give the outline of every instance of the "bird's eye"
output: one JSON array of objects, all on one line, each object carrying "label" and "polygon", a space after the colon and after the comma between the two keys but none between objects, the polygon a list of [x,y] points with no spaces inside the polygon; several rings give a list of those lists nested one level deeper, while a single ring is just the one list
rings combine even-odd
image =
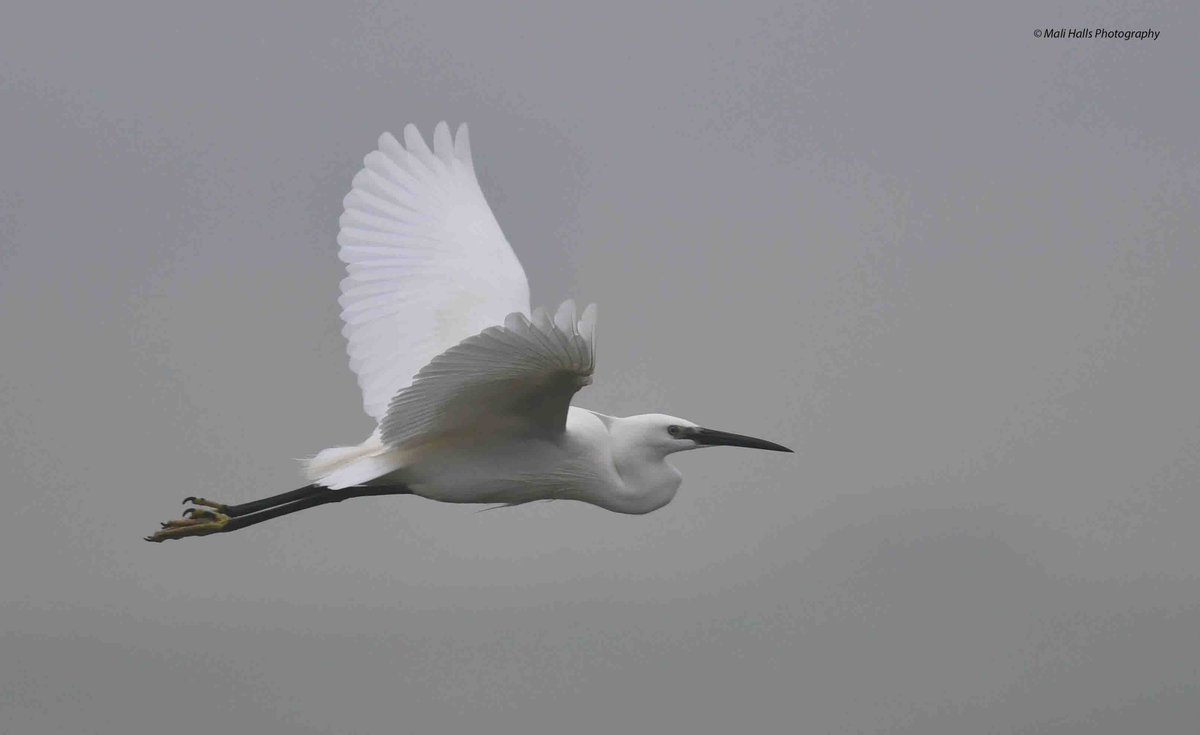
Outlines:
[{"label": "bird's eye", "polygon": [[679,436],[681,432],[681,428],[677,425],[671,425],[667,428],[670,435],[675,437]]}]

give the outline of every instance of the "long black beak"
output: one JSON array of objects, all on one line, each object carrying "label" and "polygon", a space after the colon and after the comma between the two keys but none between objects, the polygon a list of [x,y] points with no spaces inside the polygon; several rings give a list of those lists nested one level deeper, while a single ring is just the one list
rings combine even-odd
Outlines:
[{"label": "long black beak", "polygon": [[793,450],[778,444],[768,441],[743,435],[697,427],[688,430],[688,437],[702,445],[714,445],[735,446],[791,453]]}]

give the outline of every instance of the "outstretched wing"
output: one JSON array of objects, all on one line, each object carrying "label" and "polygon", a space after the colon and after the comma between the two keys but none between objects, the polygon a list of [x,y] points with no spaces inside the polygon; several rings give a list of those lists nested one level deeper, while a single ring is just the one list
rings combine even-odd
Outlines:
[{"label": "outstretched wing", "polygon": [[531,319],[520,313],[509,314],[502,326],[491,327],[461,342],[435,358],[417,374],[412,384],[395,395],[381,424],[383,444],[406,449],[461,432],[502,433],[525,436],[552,436],[563,432],[571,396],[593,379],[596,305],[589,306],[578,319],[573,301],[568,301],[561,305],[552,321],[540,307]]},{"label": "outstretched wing", "polygon": [[453,140],[446,122],[440,122],[434,131],[432,152],[413,124],[404,128],[404,146],[386,132],[379,140],[379,149],[367,155],[345,200],[338,238],[339,256],[350,274],[341,282],[341,305],[351,369],[357,374],[366,413],[382,421],[390,401],[432,358],[487,327],[502,323],[509,313],[529,314],[529,289],[525,273],[502,232],[479,187],[473,167],[466,124],[460,126]]}]

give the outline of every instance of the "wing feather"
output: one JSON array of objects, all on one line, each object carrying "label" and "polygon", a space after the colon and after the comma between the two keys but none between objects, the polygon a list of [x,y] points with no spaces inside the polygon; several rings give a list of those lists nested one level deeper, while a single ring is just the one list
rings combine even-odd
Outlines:
[{"label": "wing feather", "polygon": [[427,362],[468,337],[502,322],[509,313],[529,314],[529,291],[525,273],[503,234],[477,183],[465,124],[452,136],[445,121],[434,129],[432,151],[415,127],[408,124],[403,133],[404,145],[388,132],[379,138],[378,149],[368,154],[343,203],[338,240],[340,259],[346,264],[348,277],[341,282],[341,308],[350,366],[358,377],[366,413],[382,421],[391,400]]},{"label": "wing feather", "polygon": [[592,304],[577,318],[574,302],[569,301],[560,306],[552,320],[540,307],[531,318],[518,311],[505,317],[503,326],[490,327],[438,355],[418,373],[411,385],[400,391],[392,400],[380,426],[383,444],[406,449],[462,432],[506,432],[523,435],[552,436],[564,431],[569,401],[578,390],[591,383],[595,365],[594,332],[596,309]]}]

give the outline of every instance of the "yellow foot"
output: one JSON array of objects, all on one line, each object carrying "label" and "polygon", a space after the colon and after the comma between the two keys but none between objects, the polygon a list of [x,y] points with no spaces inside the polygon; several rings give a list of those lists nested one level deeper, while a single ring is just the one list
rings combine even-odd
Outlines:
[{"label": "yellow foot", "polygon": [[202,536],[221,532],[230,520],[229,516],[219,512],[193,508],[184,511],[185,518],[177,519],[162,523],[162,529],[144,538],[148,541],[157,542],[194,536]]}]

